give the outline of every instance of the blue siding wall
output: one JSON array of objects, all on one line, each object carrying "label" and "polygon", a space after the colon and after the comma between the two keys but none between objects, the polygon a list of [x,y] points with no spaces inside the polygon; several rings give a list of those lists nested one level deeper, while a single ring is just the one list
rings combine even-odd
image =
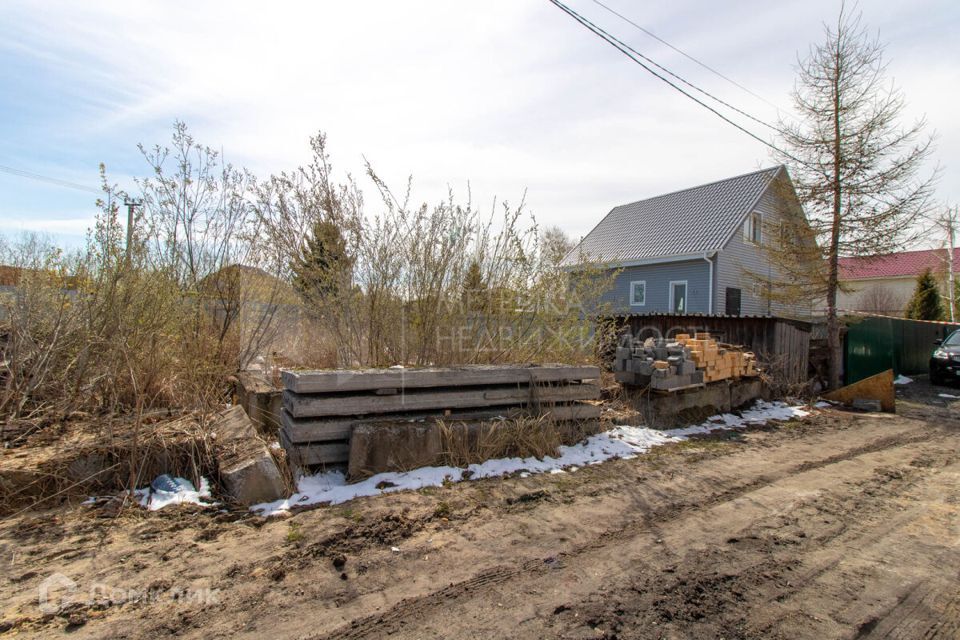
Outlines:
[{"label": "blue siding wall", "polygon": [[[624,267],[616,277],[612,288],[603,296],[601,301],[611,304],[613,313],[636,313],[669,312],[669,281],[687,281],[687,313],[708,313],[709,264],[704,260],[687,261],[628,267]],[[630,306],[630,282],[638,280],[646,281],[646,297],[645,304],[641,306]]]},{"label": "blue siding wall", "polygon": [[760,213],[763,221],[761,246],[754,245],[744,238],[745,221],[739,225],[729,242],[716,256],[714,309],[719,315],[726,312],[726,288],[731,287],[741,289],[741,315],[785,315],[791,317],[809,317],[815,306],[815,301],[800,300],[790,303],[772,300],[770,295],[764,293],[762,285],[757,284],[756,275],[777,281],[779,273],[771,263],[763,246],[773,240],[768,237],[769,226],[776,226],[781,216],[776,200],[776,190],[768,189],[752,210]]}]

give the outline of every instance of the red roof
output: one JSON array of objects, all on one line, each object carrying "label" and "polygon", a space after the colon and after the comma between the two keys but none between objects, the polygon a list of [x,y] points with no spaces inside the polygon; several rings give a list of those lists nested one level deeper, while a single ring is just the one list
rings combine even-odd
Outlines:
[{"label": "red roof", "polygon": [[[840,280],[856,280],[872,278],[916,277],[928,268],[935,272],[945,272],[947,268],[947,249],[933,249],[931,250],[908,251],[887,255],[839,258]],[[954,273],[960,273],[960,248],[954,248]]]}]

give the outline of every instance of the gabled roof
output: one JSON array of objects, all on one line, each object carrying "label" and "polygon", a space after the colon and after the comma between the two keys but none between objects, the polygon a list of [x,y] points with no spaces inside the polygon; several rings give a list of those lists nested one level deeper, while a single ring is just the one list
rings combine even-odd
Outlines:
[{"label": "gabled roof", "polygon": [[[896,254],[839,258],[840,280],[855,280],[879,278],[916,277],[928,268],[935,272],[947,272],[947,249],[933,249],[901,252]],[[960,273],[960,247],[954,250],[954,273]]]},{"label": "gabled roof", "polygon": [[622,263],[717,251],[725,245],[737,227],[756,204],[771,181],[784,167],[778,166],[614,207],[564,260],[566,267],[578,263],[581,252],[588,260],[608,263]]}]

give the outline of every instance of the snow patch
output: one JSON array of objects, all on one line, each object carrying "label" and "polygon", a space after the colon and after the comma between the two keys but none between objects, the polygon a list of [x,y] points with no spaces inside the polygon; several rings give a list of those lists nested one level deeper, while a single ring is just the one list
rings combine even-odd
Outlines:
[{"label": "snow patch", "polygon": [[739,415],[727,414],[713,416],[700,425],[662,431],[638,426],[619,426],[570,446],[560,446],[558,457],[494,459],[470,465],[465,469],[447,466],[418,468],[410,471],[381,473],[354,484],[348,484],[342,471],[331,471],[301,478],[296,493],[290,498],[252,506],[251,510],[267,516],[283,513],[295,507],[322,504],[339,504],[356,498],[442,485],[449,482],[497,477],[514,474],[562,473],[617,458],[630,459],[647,452],[654,447],[685,440],[692,436],[762,424],[771,421],[784,421],[810,415],[810,411],[781,402],[759,401]]},{"label": "snow patch", "polygon": [[901,374],[897,376],[894,380],[894,385],[904,385],[912,383],[913,381],[912,379]]},{"label": "snow patch", "polygon": [[942,393],[941,393],[937,395],[942,398],[955,399],[960,399],[960,396],[950,394]]}]

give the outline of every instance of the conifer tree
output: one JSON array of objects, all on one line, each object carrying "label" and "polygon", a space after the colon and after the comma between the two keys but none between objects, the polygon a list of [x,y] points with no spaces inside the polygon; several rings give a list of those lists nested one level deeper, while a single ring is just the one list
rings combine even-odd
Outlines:
[{"label": "conifer tree", "polygon": [[926,269],[917,279],[917,284],[913,295],[906,308],[906,317],[911,319],[924,320],[942,320],[945,314],[939,290],[935,279],[930,269]]},{"label": "conifer tree", "polygon": [[311,234],[305,241],[305,245],[302,255],[293,261],[291,268],[294,274],[293,284],[305,301],[316,304],[337,297],[349,286],[349,275],[352,264],[342,233],[333,221],[320,219],[314,223]]}]

